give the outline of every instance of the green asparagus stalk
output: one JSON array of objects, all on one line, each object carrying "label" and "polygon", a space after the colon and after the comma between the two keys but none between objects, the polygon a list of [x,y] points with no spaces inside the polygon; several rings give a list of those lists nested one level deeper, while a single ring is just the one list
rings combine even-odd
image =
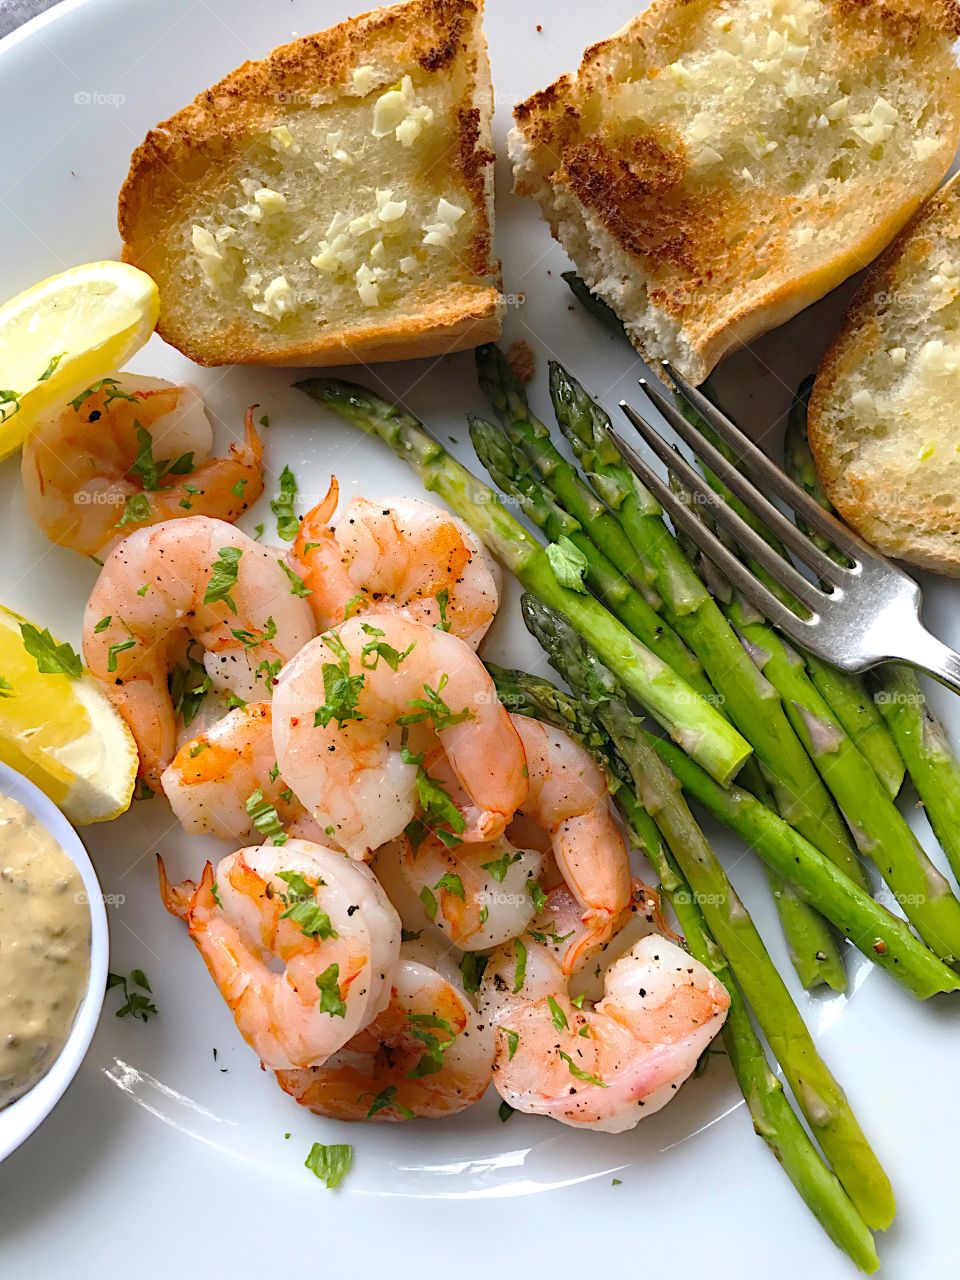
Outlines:
[{"label": "green asparagus stalk", "polygon": [[522,385],[498,347],[489,343],[477,349],[475,354],[479,382],[509,438],[524,454],[561,506],[577,519],[596,544],[621,572],[638,586],[650,585],[645,563],[634,548],[619,522],[602,501],[583,484],[576,470],[553,444],[548,428],[532,414]]},{"label": "green asparagus stalk", "polygon": [[841,1089],[818,1053],[751,919],[688,808],[673,774],[666,768],[625,701],[618,680],[586,646],[567,619],[526,594],[522,604],[525,622],[547,652],[550,662],[600,722],[628,766],[640,798],[661,831],[699,903],[709,929],[723,950],[816,1138],[848,1195],[868,1226],[882,1230],[891,1223],[895,1208],[890,1182],[871,1149]]},{"label": "green asparagus stalk", "polygon": [[[623,525],[653,573],[653,581],[663,600],[664,615],[699,657],[732,722],[750,742],[770,781],[781,815],[852,877],[860,874],[856,852],[837,811],[788,720],[776,690],[759,673],[690,562],[658,516],[635,514]],[[610,419],[568,372],[557,365],[551,369],[551,392],[559,422],[586,472],[625,487],[634,479],[618,457],[614,461],[605,428]]]},{"label": "green asparagus stalk", "polygon": [[[647,563],[649,575],[660,589],[665,613],[676,621],[690,643],[711,666],[710,670],[726,704],[732,691],[748,690],[745,698],[741,692],[741,731],[749,738],[766,719],[766,708],[748,695],[756,680],[737,640],[717,610],[711,607],[709,595],[680,548],[663,544],[670,539],[659,505],[626,467],[607,434],[608,415],[558,362],[550,361],[550,392],[558,422],[594,489],[616,513],[632,543]],[[768,876],[792,962],[805,988],[827,985],[840,992],[847,986],[842,959],[827,925],[798,897],[789,882],[768,869]],[[766,748],[769,759],[783,741],[789,744],[786,788],[780,783],[781,796],[787,791],[788,812],[794,812],[793,793],[808,789],[813,773],[781,713],[776,722],[754,745],[759,754]],[[831,851],[848,865],[855,854],[827,797],[821,792],[819,799],[835,843]],[[739,781],[766,802],[774,803],[755,760],[751,760]],[[805,823],[807,831],[824,842],[825,832],[814,828],[812,820]],[[791,789],[790,760],[798,771],[793,776],[796,785]]]},{"label": "green asparagus stalk", "polygon": [[503,507],[495,493],[457,462],[414,416],[356,384],[330,378],[314,378],[295,384],[317,402],[324,405],[361,430],[377,436],[416,471],[427,490],[438,494],[477,534],[495,556],[517,576],[526,589],[564,613],[585,637],[620,673],[626,688],[668,733],[723,785],[727,784],[750,755],[750,746],[711,705],[637,639],[592,596],[560,586],[542,545]]},{"label": "green asparagus stalk", "polygon": [[738,597],[716,571],[712,577],[715,594],[731,624],[738,630],[753,661],[779,692],[794,729],[844,814],[863,856],[872,859],[904,911],[931,949],[945,961],[960,959],[960,905],[947,882],[922,849],[880,779],[850,738],[807,674],[802,658],[773,630],[756,610]]},{"label": "green asparagus stalk", "polygon": [[525,515],[543,531],[550,542],[558,545],[564,537],[574,544],[586,562],[586,579],[597,595],[631,632],[703,696],[710,698],[713,692],[699,662],[672,628],[652,608],[629,580],[624,577],[583,531],[579,522],[556,503],[526,463],[525,459],[500,428],[474,415],[469,415],[471,439],[478,457],[500,489],[518,502]]},{"label": "green asparagus stalk", "polygon": [[[895,752],[899,753],[924,807],[934,833],[946,854],[955,877],[960,883],[960,765],[942,726],[929,710],[917,673],[910,667],[891,665],[872,674],[870,682],[875,690],[875,704],[892,736]],[[817,476],[808,444],[806,407],[810,388],[804,384],[799,391],[789,418],[785,447],[785,466],[790,476],[829,512],[833,509]],[[823,536],[807,528],[808,533],[826,553],[843,562],[843,555]]]},{"label": "green asparagus stalk", "polygon": [[872,768],[843,730],[837,718],[808,677],[801,658],[744,603],[734,597],[724,607],[729,619],[743,636],[754,661],[780,693],[793,726],[850,825],[862,854],[875,863],[903,910],[930,947],[945,961],[960,959],[960,905],[947,882],[927,856]]},{"label": "green asparagus stalk", "polygon": [[646,854],[675,913],[689,951],[723,983],[730,996],[730,1005],[721,1037],[757,1133],[770,1148],[807,1205],[832,1240],[865,1272],[874,1272],[879,1265],[872,1236],[833,1173],[827,1167],[792,1108],[776,1075],[772,1072],[752,1022],[748,1007],[725,956],[711,935],[695,897],[658,830],[631,787],[623,762],[578,702],[545,679],[487,664],[502,701],[514,712],[540,719],[564,730],[591,752],[607,776],[610,788],[630,832]]},{"label": "green asparagus stalk", "polygon": [[862,953],[919,999],[960,989],[960,977],[917,939],[905,922],[881,905],[768,808],[737,786],[724,790],[668,741],[648,733],[651,744],[679,780],[685,791],[720,821],[738,834],[764,861],[792,879],[802,897],[832,922]]},{"label": "green asparagus stalk", "polygon": [[[868,760],[891,796],[896,796],[903,782],[904,765],[862,678],[838,670],[809,652],[801,651],[811,679],[835,713],[848,734]],[[703,475],[711,486],[781,557],[788,558],[782,542],[719,479],[710,469],[703,466]],[[676,396],[678,407],[734,466],[739,466],[739,460],[730,448],[681,396]],[[773,593],[792,607],[803,610],[784,588],[757,562],[748,560],[752,570]],[[798,414],[798,401],[794,402],[791,419],[795,433]],[[830,543],[819,537],[815,541],[826,548]],[[702,389],[713,398],[708,382]],[[830,554],[839,555],[832,547]],[[805,406],[800,402],[805,416]]]},{"label": "green asparagus stalk", "polygon": [[960,763],[953,751],[944,727],[929,709],[915,670],[895,664],[878,676],[877,703],[893,735],[935,835],[946,855],[955,878],[960,884]]}]

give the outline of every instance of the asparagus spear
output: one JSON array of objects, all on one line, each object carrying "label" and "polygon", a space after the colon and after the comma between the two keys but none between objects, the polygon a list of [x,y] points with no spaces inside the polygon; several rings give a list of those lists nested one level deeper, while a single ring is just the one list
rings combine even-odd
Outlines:
[{"label": "asparagus spear", "polygon": [[494,343],[477,348],[475,355],[479,382],[511,441],[523,452],[561,506],[577,519],[596,544],[623,574],[638,585],[650,585],[647,568],[618,521],[601,500],[582,483],[576,470],[551,442],[549,429],[530,412],[525,391],[500,349]]},{"label": "asparagus spear", "polygon": [[[910,667],[891,665],[875,672],[870,680],[876,689],[876,704],[920,798],[937,839],[943,848],[956,878],[960,881],[960,766],[942,726],[928,708],[917,673]],[[810,386],[802,385],[790,414],[785,445],[785,466],[791,477],[828,511],[832,508],[817,476],[808,442],[806,409]],[[843,562],[843,556],[827,539],[808,529],[804,529],[824,551]]]},{"label": "asparagus spear", "polygon": [[[655,584],[663,600],[665,616],[698,655],[731,720],[754,748],[757,758],[769,777],[782,816],[851,876],[862,876],[853,845],[829,796],[789,722],[775,690],[754,667],[738,639],[678,543],[670,535],[659,516],[634,514],[623,522],[653,572]],[[605,428],[610,418],[565,370],[558,365],[551,368],[551,389],[558,420],[588,475],[606,478],[626,488],[634,480],[617,455],[614,461]],[[624,511],[632,509],[625,499]]]},{"label": "asparagus spear", "polygon": [[[684,632],[688,641],[706,662],[726,704],[732,690],[747,689],[738,727],[749,739],[765,721],[767,709],[748,696],[755,679],[745,655],[679,546],[671,545],[659,505],[626,467],[607,434],[608,415],[558,362],[550,361],[550,392],[558,422],[595,490],[614,509],[634,547],[641,553],[664,602],[664,610]],[[768,876],[792,962],[805,988],[827,985],[840,992],[847,987],[842,960],[827,925],[796,894],[790,883],[768,868]],[[780,783],[780,800],[787,799],[787,812],[794,812],[793,792],[806,792],[814,775],[781,713],[772,726],[752,743],[760,756],[781,757],[780,742],[788,743],[786,786]],[[827,832],[800,818],[805,830],[849,866],[854,852],[822,788],[818,798],[831,828]],[[739,781],[766,802],[775,803],[753,759]]]},{"label": "asparagus spear", "polygon": [[607,776],[610,788],[627,826],[648,858],[674,911],[690,952],[716,975],[730,994],[730,1005],[722,1033],[725,1048],[752,1118],[755,1132],[766,1142],[807,1205],[834,1242],[850,1256],[863,1271],[873,1272],[879,1265],[871,1235],[834,1174],[827,1167],[792,1108],[756,1034],[748,1008],[725,955],[710,934],[693,893],[651,818],[631,788],[623,762],[578,702],[545,679],[487,664],[503,703],[515,712],[538,718],[564,730],[592,753]]},{"label": "asparagus spear", "polygon": [[960,765],[942,725],[929,709],[915,670],[894,664],[878,678],[877,703],[893,735],[933,830],[947,857],[955,878],[960,884]]},{"label": "asparagus spear", "polygon": [[708,702],[639,641],[593,597],[561,586],[540,543],[503,507],[495,493],[458,463],[414,416],[358,385],[332,378],[313,378],[294,385],[356,427],[377,436],[416,471],[427,490],[437,493],[477,534],[496,557],[517,576],[526,589],[565,613],[596,649],[618,669],[625,685],[650,714],[723,785],[730,781],[750,754],[750,747]]},{"label": "asparagus spear", "polygon": [[[859,677],[840,671],[805,651],[803,655],[811,679],[834,712],[848,734],[868,760],[891,795],[895,797],[903,783],[904,767],[891,736],[871,698],[864,681]],[[806,402],[802,386],[789,414],[784,446],[787,469],[801,467],[799,432],[806,444]],[[787,556],[784,546],[707,468],[704,474],[713,487],[735,506],[738,513],[782,555]],[[678,407],[735,466],[740,462],[735,455],[682,397],[677,397]],[[795,473],[793,478],[805,488],[815,476],[812,459],[807,448],[806,455],[808,467],[801,482]],[[820,546],[838,556],[828,540],[808,529],[801,522],[800,526]],[[783,590],[764,572],[763,581],[782,596]]]},{"label": "asparagus spear", "polygon": [[864,1221],[874,1229],[885,1229],[892,1220],[895,1207],[889,1181],[863,1134],[841,1089],[820,1057],[752,921],[684,801],[676,778],[664,765],[626,703],[616,677],[586,646],[567,619],[527,594],[521,603],[526,624],[547,652],[549,660],[603,726],[630,770],[637,790],[679,864],[701,906],[706,923],[723,950],[819,1144]]},{"label": "asparagus spear", "polygon": [[728,617],[744,637],[754,661],[781,694],[792,724],[851,826],[862,854],[874,861],[903,910],[930,947],[944,960],[960,959],[960,902],[953,895],[948,883],[927,856],[874,771],[844,731],[840,723],[805,672],[802,660],[770,627],[734,596],[724,607]]},{"label": "asparagus spear", "polygon": [[525,514],[557,545],[563,536],[570,540],[586,561],[586,579],[599,597],[630,631],[702,695],[709,698],[713,693],[699,662],[669,625],[656,613],[630,581],[626,579],[583,531],[579,521],[558,505],[526,464],[524,458],[501,429],[475,415],[469,415],[471,439],[479,458],[501,490],[518,501]]},{"label": "asparagus spear", "polygon": [[[843,729],[839,721],[807,675],[802,658],[771,628],[757,611],[740,599],[717,571],[713,572],[714,592],[730,622],[735,626],[756,665],[779,691],[793,726],[848,821],[863,855],[873,860],[908,918],[935,953],[947,962],[960,958],[960,905],[949,885],[921,847],[877,775]],[[756,573],[762,567],[748,560]]]}]

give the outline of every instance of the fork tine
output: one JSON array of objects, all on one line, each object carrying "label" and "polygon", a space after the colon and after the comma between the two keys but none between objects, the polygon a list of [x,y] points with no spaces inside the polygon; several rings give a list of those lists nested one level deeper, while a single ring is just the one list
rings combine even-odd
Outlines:
[{"label": "fork tine", "polygon": [[733,448],[753,475],[771,488],[802,518],[853,560],[870,561],[896,572],[902,572],[834,516],[823,508],[781,470],[724,414],[697,388],[673,368],[669,361],[662,361],[662,367],[679,392],[729,446]]},{"label": "fork tine", "polygon": [[802,645],[806,638],[806,629],[811,625],[791,610],[769,591],[699,518],[646,463],[612,426],[607,426],[605,430],[628,467],[653,494],[668,513],[678,528],[682,528],[737,589],[775,625]]},{"label": "fork tine", "polygon": [[[730,532],[740,547],[750,556],[757,561],[782,585],[816,614],[821,610],[827,598],[788,561],[779,554],[718,495],[711,489],[697,471],[671,448],[654,427],[622,400],[619,405],[631,423],[664,465],[676,474],[684,486],[700,501],[708,505],[712,516]],[[752,581],[757,580],[747,571]]]},{"label": "fork tine", "polygon": [[743,474],[662,394],[641,378],[640,387],[670,425],[695,454],[699,456],[711,471],[775,533],[777,537],[809,565],[821,580],[840,583],[849,575],[849,570],[839,565],[828,556],[762,494],[751,479]]}]

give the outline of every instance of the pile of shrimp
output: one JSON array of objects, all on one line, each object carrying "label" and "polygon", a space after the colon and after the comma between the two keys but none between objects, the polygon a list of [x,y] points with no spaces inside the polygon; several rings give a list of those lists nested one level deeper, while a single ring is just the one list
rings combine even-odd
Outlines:
[{"label": "pile of shrimp", "polygon": [[83,658],[137,739],[142,784],[165,796],[184,831],[228,842],[229,852],[200,868],[196,879],[174,884],[158,854],[161,901],[184,924],[246,1041],[286,1093],[323,1117],[388,1121],[452,1115],[479,1100],[491,1084],[510,1107],[587,1129],[622,1132],[672,1099],[724,1022],[730,998],[715,976],[671,939],[655,893],[634,876],[604,776],[587,751],[561,730],[505,710],[477,651],[500,606],[500,571],[471,531],[445,511],[417,498],[351,499],[339,513],[336,479],[322,503],[304,515],[288,549],[265,546],[232,524],[263,488],[263,454],[248,412],[244,442],[216,460],[202,404],[191,389],[119,377],[104,381],[32,435],[23,462],[31,514],[54,541],[104,559],[83,618]]}]

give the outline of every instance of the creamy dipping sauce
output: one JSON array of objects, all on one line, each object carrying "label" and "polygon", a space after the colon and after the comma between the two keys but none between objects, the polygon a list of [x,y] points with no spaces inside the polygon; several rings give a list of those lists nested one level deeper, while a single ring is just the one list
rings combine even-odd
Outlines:
[{"label": "creamy dipping sauce", "polygon": [[20,803],[0,794],[0,1109],[30,1089],[50,1068],[66,1042],[89,982],[91,924],[84,883],[76,867],[41,823]]}]

